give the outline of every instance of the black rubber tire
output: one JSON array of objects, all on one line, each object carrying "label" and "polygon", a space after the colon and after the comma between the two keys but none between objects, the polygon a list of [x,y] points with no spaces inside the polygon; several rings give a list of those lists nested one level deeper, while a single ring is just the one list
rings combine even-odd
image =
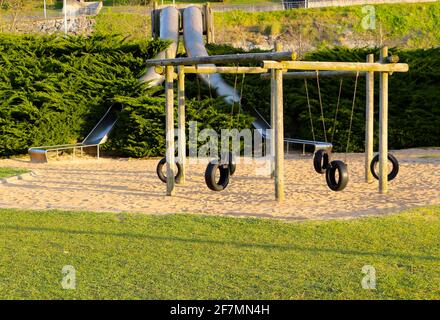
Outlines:
[{"label": "black rubber tire", "polygon": [[[167,182],[167,178],[165,174],[163,172],[163,168],[166,164],[166,158],[162,158],[159,162],[157,166],[156,171],[157,175],[162,182],[165,183]],[[175,176],[175,181],[176,183],[180,183],[181,178],[182,174],[182,165],[178,162],[176,162],[177,169],[177,173]]]},{"label": "black rubber tire", "polygon": [[[388,153],[388,159],[392,164],[392,170],[388,175],[388,181],[390,181],[394,179],[398,175],[399,169],[399,163],[398,161],[392,154]],[[379,161],[379,154],[377,154],[372,160],[370,165],[370,169],[372,174],[375,179],[379,180],[379,177],[377,172],[376,171],[376,165]]]},{"label": "black rubber tire", "polygon": [[325,150],[318,150],[315,154],[314,156],[313,163],[315,171],[320,174],[324,174],[329,166],[330,158],[329,152]]},{"label": "black rubber tire", "polygon": [[[330,163],[326,171],[326,181],[329,188],[334,191],[340,191],[344,190],[348,183],[349,179],[348,170],[346,165],[343,161],[335,160]],[[336,171],[338,171],[339,177],[338,181],[336,181]]]},{"label": "black rubber tire", "polygon": [[[217,160],[210,162],[207,167],[205,173],[205,180],[207,187],[213,191],[222,191],[228,186],[229,182],[230,172],[229,165],[224,165],[220,164]],[[218,169],[220,172],[220,177],[218,181],[216,179],[216,173]]]}]

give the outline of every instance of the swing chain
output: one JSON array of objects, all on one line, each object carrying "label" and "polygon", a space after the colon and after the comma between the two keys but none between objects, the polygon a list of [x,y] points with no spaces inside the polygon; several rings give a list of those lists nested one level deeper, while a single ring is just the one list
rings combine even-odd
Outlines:
[{"label": "swing chain", "polygon": [[306,78],[304,80],[306,93],[307,101],[308,108],[310,121],[312,133],[313,141],[316,141],[315,137],[313,121],[312,116],[311,106],[310,102],[308,86],[308,82]]},{"label": "swing chain", "polygon": [[350,139],[352,128],[352,124],[353,120],[354,110],[356,102],[357,88],[358,85],[359,71],[357,71],[356,75],[354,91],[353,96],[351,113],[349,127],[347,138],[347,142],[345,156],[345,160],[347,157],[347,155],[349,147]]},{"label": "swing chain", "polygon": [[316,76],[318,92],[320,107],[321,114],[321,118],[324,134],[325,142],[327,142],[327,136],[325,122],[323,107],[321,92],[320,85],[319,75],[319,71],[317,70],[316,72]]},{"label": "swing chain", "polygon": [[341,95],[342,91],[343,82],[343,78],[340,79],[340,80],[338,97],[337,102],[335,113],[335,117],[334,118],[332,134],[331,139],[331,143],[333,143],[337,124],[337,120],[340,104]]}]

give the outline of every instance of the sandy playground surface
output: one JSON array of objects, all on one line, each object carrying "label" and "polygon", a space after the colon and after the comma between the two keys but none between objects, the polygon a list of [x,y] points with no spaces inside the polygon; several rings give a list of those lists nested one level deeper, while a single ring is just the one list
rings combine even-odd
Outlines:
[{"label": "sandy playground surface", "polygon": [[[291,155],[285,162],[285,171],[286,201],[281,205],[274,200],[274,182],[268,175],[256,175],[255,164],[245,164],[237,166],[237,171],[226,190],[222,192],[212,192],[205,186],[204,175],[206,165],[196,164],[188,166],[187,183],[183,186],[178,184],[174,198],[165,196],[165,185],[157,178],[155,170],[158,160],[98,159],[89,158],[80,160],[68,159],[56,160],[46,164],[31,164],[27,158],[0,160],[0,167],[15,167],[31,169],[35,174],[24,179],[0,184],[0,208],[54,209],[145,213],[150,214],[191,213],[278,218],[289,220],[347,218],[388,213],[419,206],[440,204],[440,148],[412,149],[392,152],[400,161],[400,171],[398,177],[389,184],[389,195],[379,195],[377,181],[370,184],[364,183],[363,154],[349,154],[347,158],[350,180],[348,187],[342,192],[333,192],[326,186],[325,177],[314,172],[311,156]],[[345,155],[336,155],[332,158],[345,160]]]}]

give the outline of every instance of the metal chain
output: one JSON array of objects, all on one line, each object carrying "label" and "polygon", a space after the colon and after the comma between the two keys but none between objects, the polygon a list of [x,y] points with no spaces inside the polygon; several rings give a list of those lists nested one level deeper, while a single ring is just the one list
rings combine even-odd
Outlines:
[{"label": "metal chain", "polygon": [[338,97],[335,114],[333,125],[333,129],[331,139],[331,143],[333,143],[334,139],[334,135],[336,130],[337,122],[337,118],[339,110],[341,94],[342,92],[343,78],[340,79],[339,92]]},{"label": "metal chain", "polygon": [[321,118],[324,134],[325,142],[327,142],[327,136],[325,122],[323,107],[321,92],[320,87],[319,75],[319,71],[316,71],[316,76],[318,92],[320,106],[321,112]]},{"label": "metal chain", "polygon": [[357,87],[358,86],[359,70],[356,74],[355,86],[354,91],[353,97],[351,114],[349,128],[347,140],[347,143],[345,155],[345,160],[347,157],[347,155],[349,147],[351,133],[352,127],[353,118],[355,105],[356,101]]},{"label": "metal chain", "polygon": [[316,141],[315,137],[313,121],[312,116],[310,100],[309,96],[308,85],[307,79],[304,79],[305,86],[306,92],[307,102],[309,114],[310,121],[312,133],[313,140]]}]

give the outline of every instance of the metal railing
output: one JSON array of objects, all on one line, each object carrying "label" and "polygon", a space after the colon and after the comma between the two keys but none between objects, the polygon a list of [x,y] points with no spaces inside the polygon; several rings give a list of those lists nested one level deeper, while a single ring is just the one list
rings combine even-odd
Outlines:
[{"label": "metal railing", "polygon": [[254,12],[262,12],[279,11],[284,10],[284,7],[281,1],[280,3],[252,4],[216,4],[211,5],[212,11],[215,12],[225,12],[239,10],[239,11]]},{"label": "metal railing", "polygon": [[45,146],[35,147],[29,148],[28,152],[31,158],[31,162],[48,162],[48,158],[49,152],[56,153],[57,158],[61,152],[67,150],[73,150],[73,157],[76,157],[77,150],[79,150],[81,156],[83,156],[85,148],[96,147],[96,156],[99,160],[100,156],[100,144],[86,145],[82,143],[78,143],[76,144],[69,144],[50,146]]},{"label": "metal railing", "polygon": [[298,0],[294,1],[282,1],[283,7],[286,10],[302,8],[307,8],[308,6],[308,0]]}]

